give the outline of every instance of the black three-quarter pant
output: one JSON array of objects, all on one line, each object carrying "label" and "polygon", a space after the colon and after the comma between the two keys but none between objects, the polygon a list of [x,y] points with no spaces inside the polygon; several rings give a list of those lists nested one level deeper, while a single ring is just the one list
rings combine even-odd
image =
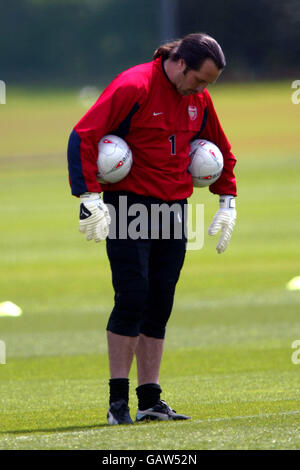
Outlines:
[{"label": "black three-quarter pant", "polygon": [[[186,200],[174,201],[167,203],[158,199],[124,192],[104,192],[104,202],[108,205],[112,219],[110,234],[106,241],[107,252],[112,272],[112,280],[115,293],[115,303],[108,322],[107,330],[117,334],[134,337],[142,333],[147,336],[164,339],[166,326],[173,306],[175,289],[184,260],[186,249],[186,220],[184,208]],[[165,212],[157,217],[157,208],[164,204]],[[169,207],[173,208],[167,215]],[[152,212],[154,205],[156,211]],[[143,211],[143,217],[139,216]]]}]

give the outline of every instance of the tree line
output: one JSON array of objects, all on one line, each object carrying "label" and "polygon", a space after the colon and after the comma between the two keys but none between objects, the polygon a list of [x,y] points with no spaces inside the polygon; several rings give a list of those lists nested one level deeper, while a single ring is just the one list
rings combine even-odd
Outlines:
[{"label": "tree line", "polygon": [[[1,1],[0,22],[0,41],[1,59],[0,78],[6,82],[21,85],[58,85],[69,86],[88,83],[100,85],[104,84],[119,72],[135,64],[151,60],[153,52],[161,41],[161,0],[11,0],[7,2]],[[197,0],[175,0],[177,4],[176,32],[178,37],[190,32],[203,31],[212,35],[221,43],[229,65],[224,79],[236,80],[298,78],[300,74],[300,0],[212,0],[208,3]]]}]

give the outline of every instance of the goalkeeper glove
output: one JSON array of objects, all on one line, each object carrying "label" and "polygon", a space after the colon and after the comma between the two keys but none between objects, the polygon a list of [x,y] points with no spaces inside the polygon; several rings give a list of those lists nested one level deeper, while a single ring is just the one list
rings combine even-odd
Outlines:
[{"label": "goalkeeper glove", "polygon": [[80,194],[80,210],[79,231],[82,233],[86,233],[86,239],[90,240],[94,239],[96,243],[97,242],[104,240],[107,236],[109,232],[109,225],[111,220],[107,206],[104,203],[98,193],[87,193]]},{"label": "goalkeeper glove", "polygon": [[211,224],[208,231],[208,235],[216,235],[221,229],[221,233],[216,249],[219,254],[223,252],[227,247],[232,234],[236,219],[235,199],[234,196],[228,195],[220,195],[220,208],[215,215]]}]

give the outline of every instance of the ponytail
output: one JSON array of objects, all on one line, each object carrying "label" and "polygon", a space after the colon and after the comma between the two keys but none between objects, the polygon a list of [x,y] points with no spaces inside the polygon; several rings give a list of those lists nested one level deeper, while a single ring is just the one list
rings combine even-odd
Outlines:
[{"label": "ponytail", "polygon": [[178,48],[181,42],[181,40],[174,40],[176,41],[166,43],[160,46],[156,49],[154,53],[153,58],[154,59],[161,57],[164,59],[166,59],[170,57],[171,52],[174,48]]}]

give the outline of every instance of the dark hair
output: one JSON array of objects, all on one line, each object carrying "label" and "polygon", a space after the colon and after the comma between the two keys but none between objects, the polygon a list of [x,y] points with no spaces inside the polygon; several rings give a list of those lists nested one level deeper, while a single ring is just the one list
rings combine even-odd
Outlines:
[{"label": "dark hair", "polygon": [[225,69],[226,63],[224,54],[220,46],[216,40],[210,36],[204,33],[192,33],[181,39],[172,42],[168,42],[160,46],[155,50],[153,58],[163,57],[165,59],[170,58],[172,61],[176,62],[182,58],[185,62],[188,69],[198,70],[206,59],[211,58],[219,70]]}]

